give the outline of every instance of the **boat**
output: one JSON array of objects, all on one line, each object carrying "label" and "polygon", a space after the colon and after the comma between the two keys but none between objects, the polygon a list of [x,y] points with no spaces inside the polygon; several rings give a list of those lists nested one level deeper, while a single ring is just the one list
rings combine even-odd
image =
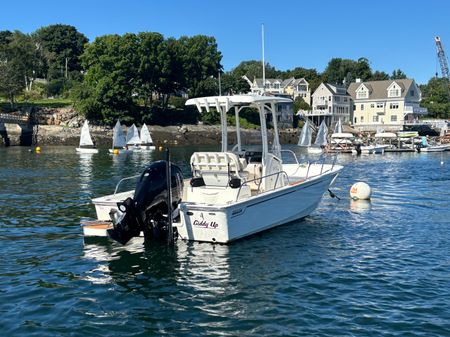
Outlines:
[{"label": "boat", "polygon": [[330,150],[334,152],[347,152],[351,151],[354,144],[354,135],[350,133],[338,132],[336,132],[331,135],[330,148]]},{"label": "boat", "polygon": [[352,148],[352,154],[384,154],[385,151],[388,146],[389,145],[375,144],[363,146],[359,144],[357,144],[353,150]]},{"label": "boat", "polygon": [[98,150],[95,145],[90,135],[89,127],[88,122],[86,119],[81,130],[80,140],[79,145],[80,146],[76,148],[76,152],[81,153],[98,153]]},{"label": "boat", "polygon": [[322,154],[324,149],[327,145],[328,143],[327,139],[328,133],[328,128],[326,125],[325,120],[323,120],[320,125],[316,137],[314,144],[314,145],[308,147],[308,153],[313,154]]},{"label": "boat", "polygon": [[108,150],[111,153],[115,154],[131,152],[131,151],[126,148],[126,138],[119,120],[118,119],[113,130],[113,137],[112,148]]},{"label": "boat", "polygon": [[[123,244],[143,232],[146,241],[159,240],[172,243],[175,237],[185,240],[225,244],[289,222],[304,218],[316,209],[324,194],[334,182],[343,167],[335,163],[336,156],[324,155],[316,162],[300,162],[292,151],[282,150],[280,145],[275,107],[277,103],[291,103],[291,99],[280,97],[256,95],[236,95],[194,98],[187,101],[185,105],[196,106],[200,112],[217,110],[221,118],[221,150],[216,152],[193,152],[190,161],[192,178],[184,179],[180,168],[170,162],[170,157],[149,164],[137,179],[135,190],[121,193],[128,193],[128,197],[119,193],[94,199],[99,223],[108,216],[112,219],[112,228],[106,230],[109,237]],[[261,137],[259,153],[244,150],[241,143],[239,122],[235,127],[237,144],[228,146],[227,112],[234,111],[235,118],[239,121],[239,112],[246,107],[256,108],[259,113]],[[266,117],[268,113],[273,117],[273,139],[270,148],[267,132]],[[282,161],[282,152],[291,155],[293,159],[287,162]]]},{"label": "boat", "polygon": [[298,146],[303,147],[310,147],[312,142],[312,129],[310,123],[308,119],[307,118],[302,128],[299,139]]},{"label": "boat", "polygon": [[422,137],[422,139],[421,144],[416,147],[418,148],[416,148],[418,152],[443,152],[449,149],[450,149],[450,144],[440,144],[436,143],[436,144],[429,144],[426,137]]},{"label": "boat", "polygon": [[156,148],[154,144],[149,130],[145,123],[143,124],[141,129],[140,136],[141,145],[140,146],[142,150],[153,150]]},{"label": "boat", "polygon": [[137,127],[133,123],[132,125],[128,130],[126,140],[126,147],[130,150],[140,150],[141,148],[141,141]]}]

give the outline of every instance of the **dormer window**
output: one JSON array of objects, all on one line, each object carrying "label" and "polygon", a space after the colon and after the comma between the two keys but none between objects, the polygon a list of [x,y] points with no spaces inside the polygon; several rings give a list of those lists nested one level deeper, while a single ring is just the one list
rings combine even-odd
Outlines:
[{"label": "dormer window", "polygon": [[280,83],[276,82],[276,84],[275,82],[273,86],[274,88],[275,89],[280,89]]},{"label": "dormer window", "polygon": [[388,97],[400,97],[400,92],[401,92],[400,88],[397,84],[393,83],[388,89]]},{"label": "dormer window", "polygon": [[357,93],[357,99],[364,99],[368,98],[368,91],[365,89],[364,88],[360,89]]},{"label": "dormer window", "polygon": [[270,88],[270,82],[266,82],[264,86],[267,90],[268,89]]}]

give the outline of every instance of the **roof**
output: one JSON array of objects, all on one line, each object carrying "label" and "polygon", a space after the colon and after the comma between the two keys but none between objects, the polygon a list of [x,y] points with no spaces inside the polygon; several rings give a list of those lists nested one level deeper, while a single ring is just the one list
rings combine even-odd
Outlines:
[{"label": "roof", "polygon": [[395,81],[401,88],[401,98],[405,98],[408,93],[409,89],[413,84],[414,80],[410,79],[397,79],[395,80],[371,81],[365,82],[351,83],[347,91],[351,95],[353,100],[356,100],[356,91],[363,83],[369,90],[369,99],[383,99],[387,98],[387,90],[390,85]]},{"label": "roof", "polygon": [[[292,85],[294,86],[300,84],[300,83],[304,83],[308,84],[308,82],[303,78],[296,79],[293,77],[283,80],[281,79],[267,78],[266,77],[266,82],[274,83],[275,82],[279,82],[283,88],[288,87],[286,86]],[[261,78],[256,78],[253,80],[255,81],[258,87],[262,87],[263,81],[263,79]]]},{"label": "roof", "polygon": [[[345,87],[345,86],[335,84],[331,84],[323,82],[320,84],[322,85],[333,95],[340,95],[349,96]],[[313,97],[318,89],[321,87],[319,86],[313,94]]]}]

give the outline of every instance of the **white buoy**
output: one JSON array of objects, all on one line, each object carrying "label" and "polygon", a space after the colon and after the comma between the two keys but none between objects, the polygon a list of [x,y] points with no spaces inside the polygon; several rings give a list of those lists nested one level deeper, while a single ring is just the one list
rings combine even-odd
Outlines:
[{"label": "white buoy", "polygon": [[353,185],[352,186],[350,190],[350,197],[354,200],[366,200],[370,199],[371,193],[371,189],[369,185],[363,182],[358,182]]}]

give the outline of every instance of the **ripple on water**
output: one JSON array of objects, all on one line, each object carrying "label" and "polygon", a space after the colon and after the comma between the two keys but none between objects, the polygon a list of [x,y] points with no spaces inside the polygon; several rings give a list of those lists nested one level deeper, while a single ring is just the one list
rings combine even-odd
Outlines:
[{"label": "ripple on water", "polygon": [[[442,155],[445,165],[440,165],[441,157],[410,154],[359,157],[343,156],[338,159],[347,166],[332,189],[343,199],[339,201],[325,196],[317,211],[307,218],[226,246],[178,242],[173,250],[163,247],[145,247],[138,238],[125,247],[103,240],[83,240],[79,224],[80,217],[95,215],[90,203],[91,197],[111,192],[115,184],[121,177],[138,173],[148,161],[162,158],[163,153],[155,152],[150,155],[110,156],[105,153],[84,157],[77,156],[71,148],[46,148],[40,156],[16,148],[0,149],[0,201],[2,205],[0,216],[0,311],[2,332],[7,336],[114,335],[126,336],[151,335],[209,336],[302,335],[328,336],[347,335],[410,335],[439,336],[450,335],[448,299],[450,295],[448,283],[450,226],[448,154]],[[353,202],[348,199],[349,188],[355,181],[365,181],[372,187],[373,197],[369,203]],[[171,155],[186,173],[189,169],[188,156],[193,149],[177,148]]]}]

